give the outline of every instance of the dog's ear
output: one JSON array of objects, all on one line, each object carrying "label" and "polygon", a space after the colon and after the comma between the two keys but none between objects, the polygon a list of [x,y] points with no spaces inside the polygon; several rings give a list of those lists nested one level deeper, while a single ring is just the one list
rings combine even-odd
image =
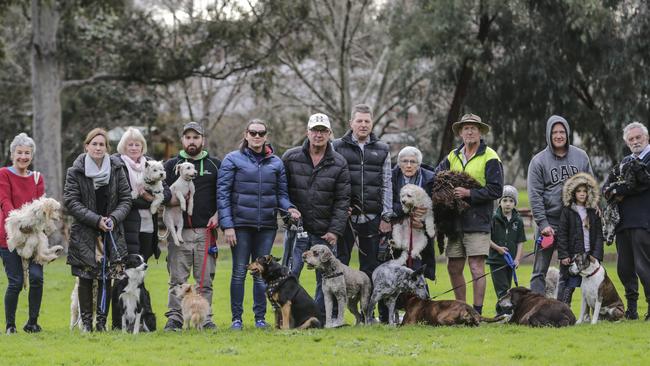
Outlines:
[{"label": "dog's ear", "polygon": [[281,263],[281,259],[273,256],[271,256],[271,257],[274,261],[279,263],[280,261]]},{"label": "dog's ear", "polygon": [[146,159],[145,161],[145,168],[146,168],[150,165],[148,161]]},{"label": "dog's ear", "polygon": [[412,280],[416,280],[420,275],[423,275],[426,268],[426,264],[424,264],[421,266],[411,274],[411,278]]},{"label": "dog's ear", "polygon": [[180,175],[181,167],[182,163],[176,165],[174,170],[176,175]]},{"label": "dog's ear", "polygon": [[333,256],[333,253],[330,251],[328,251],[324,250],[320,258],[321,262],[326,262],[331,260]]}]

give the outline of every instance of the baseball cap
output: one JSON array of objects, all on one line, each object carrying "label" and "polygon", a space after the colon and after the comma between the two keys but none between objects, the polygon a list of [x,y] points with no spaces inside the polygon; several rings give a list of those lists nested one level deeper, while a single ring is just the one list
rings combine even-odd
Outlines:
[{"label": "baseball cap", "polygon": [[197,122],[192,121],[184,125],[182,132],[182,134],[185,134],[188,130],[192,130],[196,131],[199,135],[204,135],[204,130],[202,126]]},{"label": "baseball cap", "polygon": [[327,128],[331,130],[331,127],[329,119],[325,114],[320,113],[316,113],[316,114],[311,115],[308,122],[308,129],[311,129],[317,126],[322,126]]}]

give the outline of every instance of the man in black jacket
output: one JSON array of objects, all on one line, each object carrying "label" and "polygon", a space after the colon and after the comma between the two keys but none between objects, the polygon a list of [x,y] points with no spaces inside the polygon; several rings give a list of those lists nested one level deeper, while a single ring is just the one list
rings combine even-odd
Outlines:
[{"label": "man in black jacket", "polygon": [[339,242],[338,249],[341,260],[345,265],[349,264],[352,249],[356,238],[358,238],[360,270],[372,277],[372,273],[378,265],[377,250],[380,239],[380,232],[387,233],[391,231],[392,205],[392,173],[389,146],[377,138],[372,132],[373,125],[371,108],[363,103],[353,107],[350,124],[351,129],[341,138],[333,142],[333,148],[346,159],[350,173],[351,191],[350,224],[346,228],[343,240]]},{"label": "man in black jacket", "polygon": [[[178,156],[165,162],[166,182],[170,187],[178,177],[175,171],[175,166],[180,163],[189,162],[194,164],[198,175],[193,181],[195,186],[193,215],[189,218],[184,212],[184,227],[182,234],[184,241],[179,247],[169,239],[167,262],[168,271],[170,275],[168,301],[167,323],[164,331],[178,331],[182,329],[183,321],[181,310],[181,302],[175,292],[178,287],[188,281],[191,269],[196,283],[200,281],[205,249],[205,244],[208,227],[218,227],[217,215],[216,194],[217,176],[220,165],[220,160],[210,157],[207,151],[203,150],[204,142],[204,129],[198,122],[189,122],[184,126],[182,134],[182,143],[183,147]],[[205,270],[202,294],[211,305],[212,299],[212,283],[214,276],[216,264],[216,256],[209,254]],[[216,328],[210,315],[203,326],[208,329]],[[172,197],[169,205],[179,205],[177,198]]]},{"label": "man in black jacket", "polygon": [[[345,230],[350,204],[350,179],[347,163],[341,155],[334,151],[330,144],[331,126],[328,117],[323,114],[319,113],[311,116],[308,123],[307,138],[302,146],[292,148],[285,153],[282,158],[286,170],[290,200],[295,205],[302,215],[304,234],[299,235],[296,240],[292,256],[292,273],[299,278],[303,265],[301,254],[316,244],[324,244],[329,246],[336,256],[338,238],[342,236]],[[324,314],[324,301],[321,286],[321,275],[318,270],[316,274],[317,284],[315,298]]]},{"label": "man in black jacket", "polygon": [[[650,305],[650,212],[648,208],[650,204],[650,187],[647,183],[650,172],[650,148],[648,130],[644,125],[638,122],[632,122],[625,127],[623,131],[624,140],[632,153],[624,158],[621,163],[621,171],[625,170],[624,166],[633,160],[640,160],[640,171],[634,173],[634,182],[625,180],[626,177],[620,177],[610,174],[603,186],[604,193],[608,200],[614,199],[619,200],[618,206],[620,220],[616,228],[616,244],[618,256],[617,265],[617,271],[620,279],[624,286],[627,303],[626,318],[631,319],[638,319],[637,307],[639,279],[643,287],[646,300]],[[646,315],[645,320],[650,320],[650,311]],[[620,182],[619,178],[624,178]]]}]

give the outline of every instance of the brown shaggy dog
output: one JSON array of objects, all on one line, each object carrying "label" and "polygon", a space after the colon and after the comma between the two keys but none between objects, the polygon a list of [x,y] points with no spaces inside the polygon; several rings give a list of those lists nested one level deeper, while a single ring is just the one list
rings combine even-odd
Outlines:
[{"label": "brown shaggy dog", "polygon": [[455,300],[447,300],[435,301],[428,299],[421,299],[413,295],[408,298],[406,305],[406,311],[401,325],[409,325],[421,323],[434,326],[466,325],[469,326],[478,326],[482,319],[478,312],[470,306],[463,302]]},{"label": "brown shaggy dog", "polygon": [[434,215],[436,226],[438,246],[441,254],[443,253],[445,244],[444,237],[456,240],[460,232],[460,216],[465,209],[469,208],[469,203],[462,199],[455,198],[454,193],[454,188],[459,187],[470,189],[481,188],[480,183],[466,173],[454,171],[442,171],[437,174],[432,187],[432,199]]}]

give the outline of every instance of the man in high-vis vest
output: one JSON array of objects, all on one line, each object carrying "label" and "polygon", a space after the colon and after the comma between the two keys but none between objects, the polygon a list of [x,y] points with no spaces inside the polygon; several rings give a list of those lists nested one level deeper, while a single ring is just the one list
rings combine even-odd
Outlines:
[{"label": "man in high-vis vest", "polygon": [[[484,274],[485,259],[489,253],[490,242],[491,219],[493,212],[493,201],[501,197],[503,189],[503,170],[501,162],[496,152],[486,145],[482,137],[490,132],[490,126],[482,121],[479,116],[472,114],[466,114],[460,120],[452,125],[452,131],[462,139],[462,144],[457,148],[451,151],[445,159],[436,167],[436,173],[443,170],[462,171],[468,174],[478,181],[482,187],[477,189],[469,189],[462,187],[454,187],[454,193],[455,197],[464,199],[471,207],[464,211],[460,220],[462,231],[457,240],[450,240],[446,247],[446,255],[448,259],[447,269],[450,277],[451,285],[458,288],[454,290],[456,300],[466,302],[466,290],[463,272],[466,258],[473,278],[478,278]],[[473,287],[473,307],[482,314],[483,301],[485,293],[486,281],[484,277],[475,281]]]}]

